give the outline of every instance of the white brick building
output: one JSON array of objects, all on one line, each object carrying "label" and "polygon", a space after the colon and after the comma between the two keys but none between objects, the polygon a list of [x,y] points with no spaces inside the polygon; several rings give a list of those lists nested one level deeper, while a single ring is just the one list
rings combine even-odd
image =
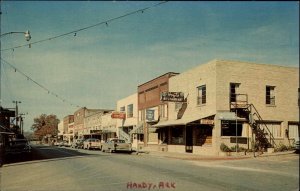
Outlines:
[{"label": "white brick building", "polygon": [[186,103],[180,103],[168,102],[168,120],[160,122],[153,126],[158,128],[159,138],[158,144],[166,144],[168,151],[181,152],[189,152],[214,155],[219,154],[221,142],[229,146],[235,146],[237,140],[239,146],[248,149],[252,149],[251,140],[261,140],[258,128],[265,129],[266,137],[269,142],[269,146],[277,146],[281,144],[289,145],[298,134],[299,122],[299,107],[298,103],[299,79],[299,68],[262,64],[233,61],[218,60],[214,60],[206,64],[204,64],[173,77],[169,81],[169,92],[183,92],[186,99]]},{"label": "white brick building", "polygon": [[138,145],[142,146],[144,142],[143,141],[143,128],[142,123],[138,123],[138,95],[139,94],[135,93],[122,99],[117,101],[117,111],[125,113],[125,119],[117,119],[118,134],[118,138],[119,137],[126,140],[127,142],[131,142],[132,144],[133,149],[137,149]]}]

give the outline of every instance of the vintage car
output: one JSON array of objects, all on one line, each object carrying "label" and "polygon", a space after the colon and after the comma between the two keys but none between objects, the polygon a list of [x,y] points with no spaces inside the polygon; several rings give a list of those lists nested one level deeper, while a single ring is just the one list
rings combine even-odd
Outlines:
[{"label": "vintage car", "polygon": [[85,139],[76,139],[72,144],[72,146],[70,147],[74,148],[78,148],[83,149],[83,143]]},{"label": "vintage car", "polygon": [[83,149],[89,149],[87,150],[94,149],[99,149],[100,151],[101,147],[101,143],[99,139],[93,138],[89,138],[83,141]]},{"label": "vintage car", "polygon": [[130,152],[131,154],[132,150],[132,146],[131,143],[126,143],[126,141],[121,139],[115,138],[111,138],[113,139],[110,139],[106,142],[102,144],[102,151],[105,152],[119,152],[117,151],[124,152]]},{"label": "vintage car", "polygon": [[20,154],[27,155],[31,154],[32,149],[27,140],[28,139],[13,139],[15,140],[10,140],[8,144],[5,149],[5,154],[8,155]]}]

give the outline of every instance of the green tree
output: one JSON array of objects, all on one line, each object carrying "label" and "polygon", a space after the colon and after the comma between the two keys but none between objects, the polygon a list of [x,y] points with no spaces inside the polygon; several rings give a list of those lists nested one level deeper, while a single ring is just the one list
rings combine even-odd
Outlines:
[{"label": "green tree", "polygon": [[47,135],[51,135],[52,136],[57,135],[58,131],[58,127],[59,119],[57,119],[57,116],[52,114],[50,115],[42,114],[38,117],[34,118],[34,122],[31,128],[34,132],[34,136],[40,140],[42,140],[43,137]]}]

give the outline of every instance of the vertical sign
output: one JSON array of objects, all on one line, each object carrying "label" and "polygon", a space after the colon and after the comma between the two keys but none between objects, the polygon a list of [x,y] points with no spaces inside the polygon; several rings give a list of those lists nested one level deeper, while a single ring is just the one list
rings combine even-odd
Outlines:
[{"label": "vertical sign", "polygon": [[154,110],[150,109],[147,109],[146,112],[146,120],[151,121],[155,120],[154,119]]}]

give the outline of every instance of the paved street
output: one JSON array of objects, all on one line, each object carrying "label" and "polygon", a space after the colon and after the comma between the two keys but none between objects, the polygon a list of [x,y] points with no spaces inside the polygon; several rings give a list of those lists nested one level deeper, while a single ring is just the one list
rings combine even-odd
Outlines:
[{"label": "paved street", "polygon": [[147,154],[138,155],[134,154],[118,153],[103,153],[99,151],[76,150],[71,148],[40,146],[35,146],[35,151],[32,161],[22,162],[19,161],[4,165],[1,169],[1,191],[18,190],[82,190],[86,191],[95,190],[231,190],[299,190],[299,154],[290,153],[285,155],[242,159],[236,160],[214,160],[210,159],[196,160],[181,160],[163,156]]}]

